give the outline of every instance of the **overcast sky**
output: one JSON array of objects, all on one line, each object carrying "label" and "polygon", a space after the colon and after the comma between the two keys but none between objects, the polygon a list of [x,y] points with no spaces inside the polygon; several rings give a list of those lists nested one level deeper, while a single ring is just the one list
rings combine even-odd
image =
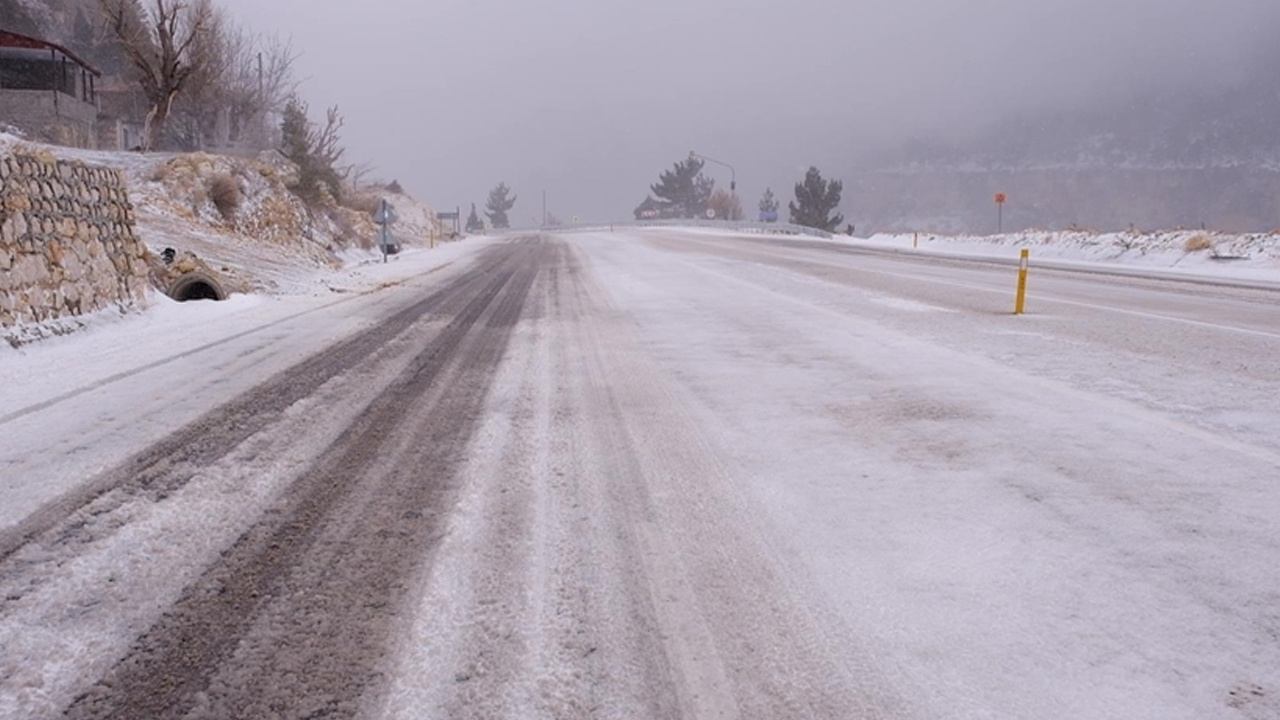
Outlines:
[{"label": "overcast sky", "polygon": [[[1254,47],[1280,30],[1280,2],[1273,0],[546,0],[219,0],[238,18],[260,31],[289,34],[302,54],[303,91],[317,116],[329,104],[339,104],[348,120],[344,135],[352,160],[374,162],[382,179],[398,179],[415,195],[440,209],[482,201],[498,181],[510,183],[521,198],[512,213],[513,225],[540,220],[542,190],[548,193],[550,211],[562,218],[626,219],[661,171],[693,150],[735,165],[744,206],[750,214],[766,184],[785,200],[811,163],[833,178],[851,171],[859,151],[920,135],[968,133],[1011,113],[1045,107],[1067,107],[1124,94],[1151,84],[1229,82]],[[706,168],[727,188],[729,171],[710,165]]]}]

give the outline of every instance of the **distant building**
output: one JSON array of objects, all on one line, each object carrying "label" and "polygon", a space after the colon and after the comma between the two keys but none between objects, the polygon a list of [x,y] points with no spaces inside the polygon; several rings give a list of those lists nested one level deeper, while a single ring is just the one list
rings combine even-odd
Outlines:
[{"label": "distant building", "polygon": [[680,217],[671,204],[662,202],[657,200],[650,195],[634,210],[635,220],[648,220],[671,219]]},{"label": "distant building", "polygon": [[103,74],[91,65],[60,45],[0,29],[0,122],[8,123],[38,139],[62,145],[97,149],[99,104],[97,86]]}]

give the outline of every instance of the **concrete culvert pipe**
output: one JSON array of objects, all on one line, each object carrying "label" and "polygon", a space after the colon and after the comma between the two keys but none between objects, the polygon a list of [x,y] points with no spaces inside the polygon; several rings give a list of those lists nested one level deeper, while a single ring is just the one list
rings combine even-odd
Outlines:
[{"label": "concrete culvert pipe", "polygon": [[169,289],[168,294],[171,298],[180,302],[185,302],[195,300],[210,300],[221,301],[227,299],[227,294],[218,281],[203,272],[191,272],[183,275],[173,282]]}]

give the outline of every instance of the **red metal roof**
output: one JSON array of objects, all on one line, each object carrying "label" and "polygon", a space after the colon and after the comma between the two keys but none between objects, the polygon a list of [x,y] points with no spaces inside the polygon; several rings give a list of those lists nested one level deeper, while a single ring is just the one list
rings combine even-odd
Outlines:
[{"label": "red metal roof", "polygon": [[0,29],[0,47],[40,50],[50,50],[59,52],[96,76],[101,77],[102,73],[89,63],[81,59],[74,53],[62,46],[54,43],[18,34]]}]

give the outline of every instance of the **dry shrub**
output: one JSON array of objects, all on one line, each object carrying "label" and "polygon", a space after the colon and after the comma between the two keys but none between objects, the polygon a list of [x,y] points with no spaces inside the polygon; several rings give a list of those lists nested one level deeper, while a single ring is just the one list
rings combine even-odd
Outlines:
[{"label": "dry shrub", "polygon": [[372,248],[373,242],[371,238],[360,230],[359,214],[338,206],[328,213],[328,217],[334,224],[338,232],[335,238],[341,247],[349,247],[354,245],[366,250]]},{"label": "dry shrub", "polygon": [[228,221],[232,220],[243,202],[243,196],[239,184],[236,179],[229,174],[224,173],[215,176],[210,183],[209,189],[210,197],[223,218]]},{"label": "dry shrub", "polygon": [[170,172],[170,163],[166,162],[156,166],[153,170],[150,178],[153,182],[162,183],[168,179]]},{"label": "dry shrub", "polygon": [[344,207],[357,212],[371,214],[378,210],[382,199],[377,193],[364,193],[351,190],[343,194],[340,204]]},{"label": "dry shrub", "polygon": [[1213,243],[1207,235],[1201,234],[1197,234],[1186,241],[1184,245],[1184,250],[1188,253],[1205,251],[1213,248]]}]

